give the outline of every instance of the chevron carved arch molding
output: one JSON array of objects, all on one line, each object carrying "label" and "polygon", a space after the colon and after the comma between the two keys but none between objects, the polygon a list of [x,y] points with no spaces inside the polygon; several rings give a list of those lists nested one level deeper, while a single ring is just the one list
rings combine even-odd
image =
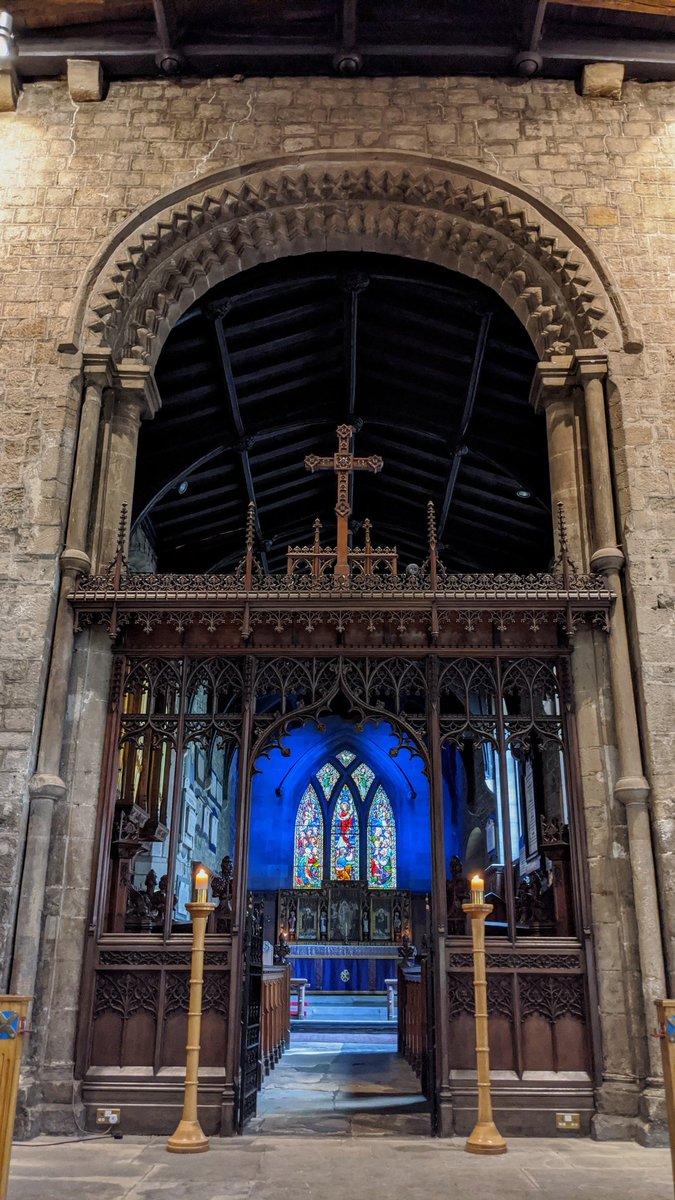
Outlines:
[{"label": "chevron carved arch molding", "polygon": [[355,156],[349,158],[307,157],[293,164],[273,162],[243,170],[226,172],[176,193],[161,210],[156,204],[149,219],[142,212],[119,231],[106,259],[91,265],[79,303],[71,342],[62,349],[107,350],[117,362],[130,359],[153,367],[171,327],[195,300],[226,278],[259,263],[286,256],[324,250],[370,250],[429,260],[479,280],[498,292],[524,324],[542,360],[592,346],[637,352],[643,347],[611,278],[577,231],[562,219],[553,221],[545,205],[496,177],[466,166],[407,155]]}]

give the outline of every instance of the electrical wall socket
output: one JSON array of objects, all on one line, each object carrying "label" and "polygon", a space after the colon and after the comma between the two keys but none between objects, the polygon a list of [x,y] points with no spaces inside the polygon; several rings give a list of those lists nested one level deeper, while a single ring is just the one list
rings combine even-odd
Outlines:
[{"label": "electrical wall socket", "polygon": [[571,1131],[576,1132],[580,1131],[581,1123],[579,1113],[568,1112],[560,1113],[556,1113],[556,1129],[560,1131]]},{"label": "electrical wall socket", "polygon": [[96,1125],[110,1126],[119,1125],[121,1118],[121,1109],[116,1107],[114,1108],[105,1108],[99,1107],[96,1111]]}]

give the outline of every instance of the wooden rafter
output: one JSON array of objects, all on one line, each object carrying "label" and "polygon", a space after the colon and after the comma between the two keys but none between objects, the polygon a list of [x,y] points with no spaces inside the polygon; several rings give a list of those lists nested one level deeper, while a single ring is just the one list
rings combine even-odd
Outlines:
[{"label": "wooden rafter", "polygon": [[599,9],[611,11],[642,13],[670,17],[675,16],[675,0],[548,0],[549,4]]}]

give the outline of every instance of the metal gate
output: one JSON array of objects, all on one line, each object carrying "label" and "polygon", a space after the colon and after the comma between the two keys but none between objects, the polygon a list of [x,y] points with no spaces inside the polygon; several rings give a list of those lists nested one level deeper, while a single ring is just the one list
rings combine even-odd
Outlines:
[{"label": "metal gate", "polygon": [[262,908],[258,905],[254,906],[250,900],[246,916],[243,962],[242,1016],[240,1072],[238,1099],[238,1132],[242,1134],[248,1121],[257,1114],[257,1096],[261,1081],[260,1047],[261,1037],[261,1014],[263,959]]}]

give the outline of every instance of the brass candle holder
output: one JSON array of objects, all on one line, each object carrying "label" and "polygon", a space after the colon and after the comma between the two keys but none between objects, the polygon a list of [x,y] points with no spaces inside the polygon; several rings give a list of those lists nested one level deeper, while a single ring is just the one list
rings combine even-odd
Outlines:
[{"label": "brass candle holder", "polygon": [[478,1108],[477,1121],[465,1144],[465,1150],[470,1153],[495,1155],[507,1153],[507,1143],[497,1129],[493,1119],[490,1080],[485,937],[485,922],[493,910],[493,906],[484,902],[484,880],[479,876],[475,876],[471,881],[471,903],[461,905],[463,910],[471,919],[473,947]]},{"label": "brass candle holder", "polygon": [[195,873],[196,900],[185,905],[192,918],[192,948],[189,1005],[187,1025],[185,1091],[182,1117],[173,1135],[168,1140],[166,1150],[177,1153],[191,1153],[207,1151],[210,1144],[200,1125],[198,1117],[198,1084],[204,967],[204,954],[206,927],[209,916],[215,910],[215,904],[207,900],[209,874],[203,867]]}]

